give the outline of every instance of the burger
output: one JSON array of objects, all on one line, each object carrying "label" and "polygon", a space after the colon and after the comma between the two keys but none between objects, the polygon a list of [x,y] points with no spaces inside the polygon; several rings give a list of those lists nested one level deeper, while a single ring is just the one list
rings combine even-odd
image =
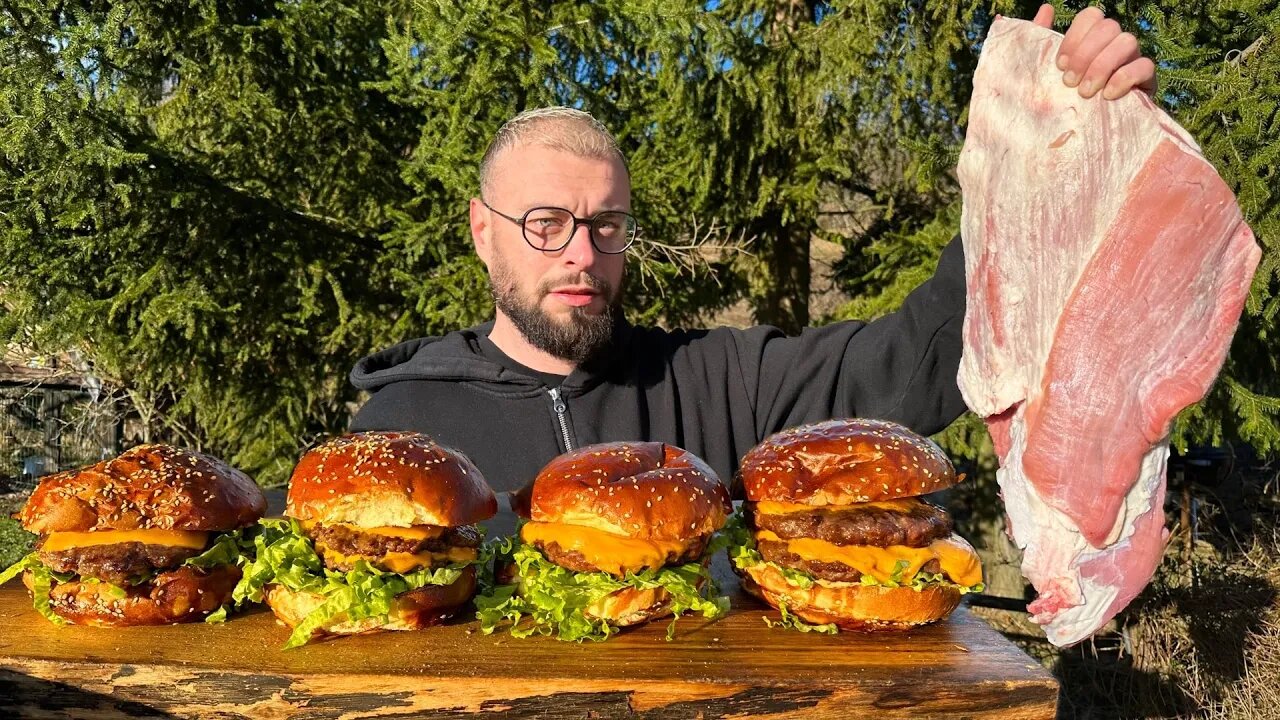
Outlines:
[{"label": "burger", "polygon": [[165,624],[224,618],[234,588],[241,577],[240,530],[255,523],[265,513],[266,501],[258,486],[247,476],[212,456],[166,445],[150,444],[134,447],[115,458],[82,468],[44,477],[17,516],[26,530],[39,535],[34,552],[0,574],[0,584],[20,574],[38,611],[52,622],[111,627]]},{"label": "burger", "polygon": [[294,629],[285,648],[301,646],[314,637],[424,628],[451,617],[469,604],[475,592],[482,534],[475,524],[496,514],[497,499],[480,472],[464,454],[440,445],[424,434],[405,432],[371,432],[345,435],[325,442],[304,454],[291,475],[284,519],[264,520],[242,582],[236,588],[236,601],[265,601],[281,622]]},{"label": "burger", "polygon": [[945,511],[916,497],[952,486],[959,480],[950,461],[936,444],[893,422],[863,419],[840,419],[788,429],[772,436],[743,456],[738,479],[746,499],[739,528],[728,551],[745,590],[781,611],[785,623],[807,630],[818,624],[823,629],[903,629],[939,620],[953,611],[964,593],[982,590],[980,561],[972,547],[953,532],[953,522]]},{"label": "burger", "polygon": [[504,582],[476,600],[482,632],[488,633],[505,624],[519,638],[535,633],[570,641],[606,639],[620,628],[693,611],[714,618],[727,611],[727,599],[718,598],[706,564],[714,551],[711,541],[733,508],[727,490],[705,462],[683,449],[657,442],[617,442],[586,446],[553,459],[515,498],[515,512],[527,521],[498,552]]}]

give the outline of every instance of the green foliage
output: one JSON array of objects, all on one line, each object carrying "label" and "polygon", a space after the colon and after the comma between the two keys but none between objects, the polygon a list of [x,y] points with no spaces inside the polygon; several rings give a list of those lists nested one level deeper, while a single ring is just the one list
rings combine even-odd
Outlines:
[{"label": "green foliage", "polygon": [[408,140],[402,110],[362,87],[362,77],[381,71],[382,55],[359,50],[385,27],[381,14],[352,15],[339,3],[198,5],[159,3],[56,5],[26,1],[8,5],[0,40],[0,113],[10,120],[0,138],[0,280],[10,336],[43,350],[83,349],[100,377],[125,390],[156,436],[217,452],[268,481],[284,478],[300,441],[345,423],[345,373],[355,356],[386,336],[386,317],[401,301],[378,263],[381,233],[393,223],[389,208],[407,202],[415,192],[398,177],[396,154]]},{"label": "green foliage", "polygon": [[[13,0],[0,15],[0,336],[47,354],[77,349],[144,422],[150,439],[174,441],[220,454],[266,483],[283,482],[300,447],[345,427],[355,394],[344,378],[356,357],[395,341],[479,322],[490,313],[487,280],[471,249],[464,200],[477,192],[475,167],[498,124],[525,108],[560,103],[589,110],[615,131],[630,161],[635,209],[646,240],[629,265],[628,313],[639,322],[690,323],[746,297],[757,319],[794,329],[809,322],[809,238],[835,239],[847,249],[837,280],[855,299],[837,315],[870,317],[890,310],[929,272],[943,243],[958,229],[958,189],[945,169],[959,144],[977,50],[994,13],[1030,17],[1034,3],[957,1],[893,3],[663,0],[411,2],[407,0],[65,3]],[[1241,438],[1264,450],[1278,447],[1275,333],[1280,272],[1276,243],[1277,4],[1272,0],[1241,0],[1213,5],[1158,3],[1111,8],[1163,64],[1164,98],[1240,196],[1267,253],[1221,384],[1178,423],[1178,443]]]},{"label": "green foliage", "polygon": [[1242,440],[1264,454],[1280,450],[1280,357],[1275,340],[1280,332],[1280,189],[1280,4],[1272,0],[1242,0],[1188,7],[1173,3],[1154,3],[1143,8],[1142,18],[1152,26],[1146,41],[1168,66],[1162,74],[1163,95],[1176,119],[1196,138],[1204,153],[1234,191],[1264,254],[1222,376],[1207,398],[1179,418],[1174,441],[1179,445]]},{"label": "green foliage", "polygon": [[36,536],[23,530],[18,521],[0,517],[0,568],[6,568],[16,563],[32,550]]}]

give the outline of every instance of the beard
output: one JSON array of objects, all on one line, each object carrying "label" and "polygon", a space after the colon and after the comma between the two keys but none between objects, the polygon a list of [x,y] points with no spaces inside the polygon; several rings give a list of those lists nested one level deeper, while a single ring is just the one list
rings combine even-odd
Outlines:
[{"label": "beard", "polygon": [[[621,314],[620,292],[604,279],[585,273],[581,273],[545,280],[538,285],[531,298],[523,297],[506,261],[496,258],[490,269],[490,289],[496,307],[504,313],[529,343],[538,349],[560,359],[581,365],[601,356],[611,343],[615,325]],[[541,300],[555,288],[573,284],[586,285],[599,292],[607,301],[605,312],[594,314],[581,307],[571,307],[566,319],[560,320],[543,310]]]}]

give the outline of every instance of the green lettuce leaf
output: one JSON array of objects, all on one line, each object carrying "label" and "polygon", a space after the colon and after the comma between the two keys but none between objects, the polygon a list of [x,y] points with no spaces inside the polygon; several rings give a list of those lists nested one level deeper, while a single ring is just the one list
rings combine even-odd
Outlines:
[{"label": "green lettuce leaf", "polygon": [[247,558],[247,552],[251,549],[253,529],[247,528],[218,534],[209,548],[200,554],[187,559],[183,564],[203,568],[210,568],[223,565],[243,565]]},{"label": "green lettuce leaf", "polygon": [[[183,564],[205,569],[226,565],[236,565],[242,568],[250,561],[255,536],[260,531],[256,525],[218,534],[209,548],[197,555],[187,559]],[[230,612],[240,606],[234,598],[204,618],[206,623],[215,624],[225,622]]]},{"label": "green lettuce leaf", "polygon": [[678,618],[685,613],[700,613],[707,618],[718,618],[728,611],[728,598],[719,596],[718,588],[702,562],[644,570],[617,578],[605,573],[579,573],[552,563],[536,548],[508,538],[492,551],[498,563],[514,562],[518,581],[514,584],[486,586],[475,600],[482,633],[490,634],[503,625],[514,637],[527,637],[533,634],[552,636],[565,641],[603,641],[618,631],[605,620],[585,616],[583,611],[589,605],[623,588],[647,589],[662,588],[669,594],[674,617],[668,627],[667,638],[672,639]]},{"label": "green lettuce leaf", "polygon": [[386,618],[391,612],[395,597],[405,592],[429,585],[448,585],[458,580],[469,563],[453,563],[440,567],[419,569],[403,574],[383,571],[362,560],[357,561],[349,573],[325,568],[311,541],[304,533],[296,519],[261,520],[261,530],[253,539],[253,549],[243,568],[243,575],[233,592],[233,600],[238,606],[246,602],[262,602],[265,585],[279,584],[293,591],[315,593],[324,597],[324,601],[298,624],[284,647],[290,649],[305,644],[316,631],[342,618],[353,621],[374,617]]},{"label": "green lettuce leaf", "polygon": [[25,571],[31,571],[33,578],[32,596],[35,609],[48,620],[58,625],[67,625],[68,621],[54,613],[51,607],[49,595],[53,585],[54,580],[65,581],[71,577],[69,574],[54,573],[38,559],[37,553],[33,552],[23,558],[0,573],[0,585],[18,576]]}]

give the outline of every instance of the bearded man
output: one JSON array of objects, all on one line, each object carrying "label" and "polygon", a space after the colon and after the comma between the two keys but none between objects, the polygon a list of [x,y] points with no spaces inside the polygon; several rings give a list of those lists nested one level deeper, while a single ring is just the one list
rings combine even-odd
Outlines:
[{"label": "bearded man", "polygon": [[[470,228],[477,254],[488,269],[495,308],[494,321],[440,337],[411,340],[360,360],[350,381],[373,395],[353,420],[352,430],[416,430],[467,453],[497,491],[511,491],[529,482],[552,457],[581,445],[620,440],[660,441],[682,447],[703,458],[727,481],[744,453],[772,433],[791,426],[838,417],[870,417],[897,421],[926,436],[943,428],[966,410],[956,382],[966,297],[963,254],[959,237],[944,250],[934,276],[913,291],[897,312],[868,323],[849,321],[804,330],[792,338],[772,327],[677,330],[630,326],[620,312],[626,251],[635,239],[628,168],[610,132],[588,114],[565,107],[524,111],[500,128],[480,164],[480,196],[470,200]],[[1065,82],[1087,97],[1101,92],[1108,102],[1136,87],[1150,93],[1155,87],[1155,64],[1140,55],[1135,38],[1092,7],[1075,17],[1057,60]],[[1048,28],[1054,11],[1046,4],[1034,20]]]}]

